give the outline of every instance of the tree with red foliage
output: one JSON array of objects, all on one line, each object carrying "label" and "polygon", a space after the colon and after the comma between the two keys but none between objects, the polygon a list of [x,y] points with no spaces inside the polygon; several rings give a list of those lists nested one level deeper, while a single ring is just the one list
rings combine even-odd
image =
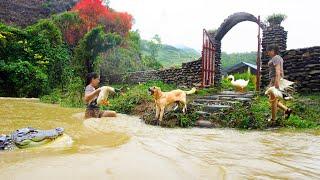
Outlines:
[{"label": "tree with red foliage", "polygon": [[66,12],[56,15],[55,14],[52,18],[53,20],[58,26],[61,30],[63,34],[64,39],[70,47],[74,47],[78,44],[79,40],[83,37],[86,32],[87,32],[85,26],[82,21],[82,20],[76,12]]},{"label": "tree with red foliage", "polygon": [[125,12],[124,13],[120,12],[116,12],[108,7],[107,7],[103,5],[101,0],[80,0],[72,9],[72,11],[77,11],[84,24],[85,31],[87,32],[98,25],[103,25],[106,33],[110,32],[114,32],[118,33],[122,36],[124,36],[128,33],[132,26],[132,21],[133,19],[131,15]]}]

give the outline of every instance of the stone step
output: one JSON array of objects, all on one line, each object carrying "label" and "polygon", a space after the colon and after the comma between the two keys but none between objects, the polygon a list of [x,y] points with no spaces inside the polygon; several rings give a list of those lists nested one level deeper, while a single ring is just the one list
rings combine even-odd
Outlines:
[{"label": "stone step", "polygon": [[222,110],[226,109],[231,108],[236,104],[240,102],[250,102],[254,95],[253,92],[242,93],[233,91],[222,91],[221,93],[212,95],[210,96],[206,96],[195,99],[191,105],[192,106],[196,107],[200,107],[201,110],[197,111],[197,113],[204,117],[206,117],[214,114],[218,114],[222,112]]},{"label": "stone step", "polygon": [[251,91],[243,93],[234,91],[223,91],[218,94],[220,94],[227,95],[225,94],[232,95],[239,95],[252,94],[253,96],[254,92]]},{"label": "stone step", "polygon": [[195,122],[195,125],[202,128],[212,128],[214,126],[212,122],[205,120],[199,120]]},{"label": "stone step", "polygon": [[209,117],[211,114],[207,112],[201,111],[197,111],[194,113],[196,113],[203,117]]},{"label": "stone step", "polygon": [[227,99],[242,98],[251,98],[255,95],[251,94],[216,94],[218,95],[205,96],[201,99],[214,99],[212,100],[217,99],[215,100],[220,99],[225,99],[229,100]]},{"label": "stone step", "polygon": [[238,103],[237,101],[221,100],[204,99],[195,99],[194,102],[200,104],[208,104],[206,105],[210,104],[225,105],[232,105]]},{"label": "stone step", "polygon": [[229,105],[206,105],[197,103],[193,103],[190,105],[195,106],[197,106],[202,108],[202,111],[210,113],[218,112],[223,110],[226,109],[231,108],[231,106]]},{"label": "stone step", "polygon": [[241,102],[244,102],[251,101],[251,98],[244,97],[240,97],[239,98],[235,98],[233,99]]}]

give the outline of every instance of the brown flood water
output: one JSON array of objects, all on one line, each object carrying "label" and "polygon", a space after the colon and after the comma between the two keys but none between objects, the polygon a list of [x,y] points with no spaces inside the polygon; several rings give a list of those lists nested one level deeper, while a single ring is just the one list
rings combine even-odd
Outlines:
[{"label": "brown flood water", "polygon": [[107,118],[83,120],[83,109],[74,109],[64,108],[54,105],[45,104],[32,100],[0,99],[0,133],[8,133],[16,129],[29,126],[41,129],[48,129],[56,127],[64,127],[67,135],[48,146],[5,152],[0,152],[0,179],[118,179],[235,179],[320,179],[320,132],[308,133],[303,133],[283,131],[241,131],[229,129],[168,129],[145,125],[138,117],[119,114],[117,118]]}]

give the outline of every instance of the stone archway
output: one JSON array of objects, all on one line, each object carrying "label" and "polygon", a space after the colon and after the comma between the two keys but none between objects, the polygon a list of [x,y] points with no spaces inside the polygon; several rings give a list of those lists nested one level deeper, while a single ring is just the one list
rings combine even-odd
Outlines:
[{"label": "stone archway", "polygon": [[215,81],[215,85],[219,85],[221,81],[221,41],[223,38],[228,32],[231,29],[236,25],[241,22],[246,21],[250,21],[256,23],[261,29],[265,29],[265,25],[258,20],[255,16],[249,13],[243,12],[239,12],[231,15],[227,17],[217,30],[211,34],[214,40],[216,52],[215,53]]}]

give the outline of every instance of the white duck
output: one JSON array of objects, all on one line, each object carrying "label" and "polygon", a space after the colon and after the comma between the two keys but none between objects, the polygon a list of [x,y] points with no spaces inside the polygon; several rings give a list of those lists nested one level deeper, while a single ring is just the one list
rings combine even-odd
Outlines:
[{"label": "white duck", "polygon": [[294,82],[281,78],[279,84],[279,89],[275,88],[275,86],[270,87],[266,90],[265,94],[268,95],[271,93],[275,96],[279,98],[289,99],[293,98],[291,97],[286,97],[284,98],[283,94],[282,92],[286,89],[290,89],[294,88],[290,86],[293,84],[294,84]]},{"label": "white duck", "polygon": [[244,88],[247,87],[247,86],[249,82],[249,80],[240,79],[236,80],[235,79],[233,75],[229,75],[228,78],[229,79],[231,79],[231,84],[235,87],[237,91],[244,92]]},{"label": "white duck", "polygon": [[110,93],[115,93],[115,89],[112,87],[108,86],[105,86],[101,87],[101,90],[97,99],[97,104],[99,104],[100,105],[108,102],[108,97]]}]

